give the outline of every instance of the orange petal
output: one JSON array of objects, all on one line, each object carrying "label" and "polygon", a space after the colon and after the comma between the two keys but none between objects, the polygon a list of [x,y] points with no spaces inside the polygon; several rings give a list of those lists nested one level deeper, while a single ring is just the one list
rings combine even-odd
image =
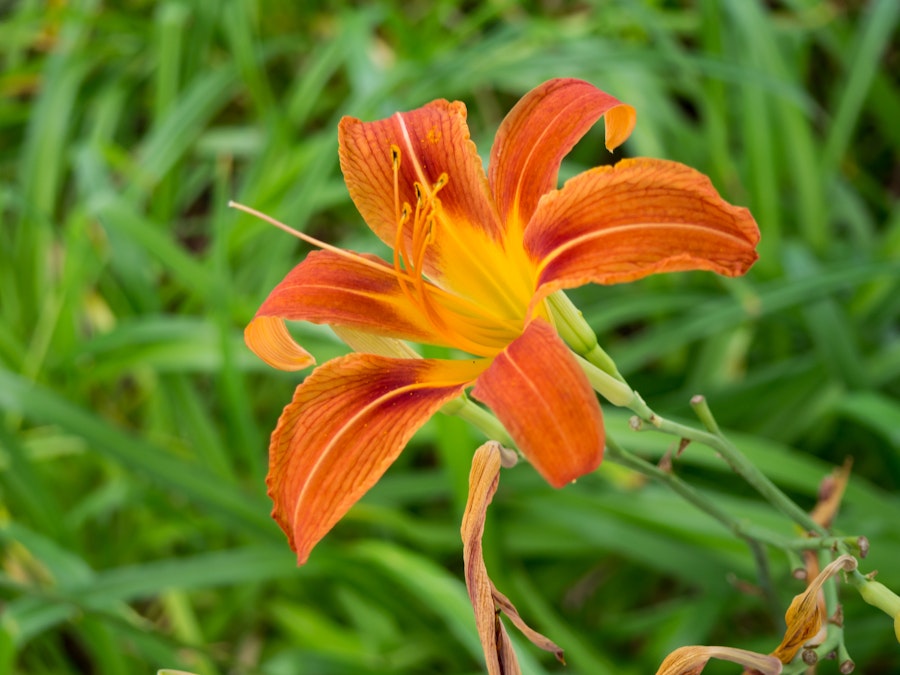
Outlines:
[{"label": "orange petal", "polygon": [[606,146],[611,151],[629,136],[634,126],[636,115],[634,109],[586,82],[575,79],[555,79],[544,83],[525,95],[508,114],[498,130],[491,152],[489,167],[489,180],[503,221],[518,222],[522,228],[531,217],[541,196],[557,187],[558,169],[563,158],[577,142],[602,116],[606,113]]},{"label": "orange petal", "polygon": [[280,370],[291,371],[301,370],[315,363],[315,359],[294,341],[281,318],[268,316],[256,316],[246,327],[244,331],[244,338],[247,345],[257,356],[269,365]]},{"label": "orange petal", "polygon": [[681,164],[665,160],[635,159],[624,160],[613,167],[598,167],[569,180],[564,187],[543,199],[525,233],[525,248],[540,264],[539,284],[541,297],[561,288],[574,287],[590,282],[608,284],[635,280],[654,273],[690,270],[708,270],[729,276],[744,274],[757,258],[755,247],[760,236],[757,226],[748,210],[730,205],[721,198],[705,175]]},{"label": "orange petal", "polygon": [[274,288],[257,312],[256,316],[308,321],[314,323],[344,326],[385,336],[437,344],[446,344],[402,291],[393,268],[376,257],[368,255],[343,255],[328,251],[313,251]]},{"label": "orange petal", "polygon": [[351,354],[320,366],[296,389],[292,402],[286,407],[271,438],[269,468],[267,483],[274,506],[272,515],[285,532],[300,564],[304,563],[313,547],[378,479],[396,458],[411,437],[443,404],[457,396],[485,365],[483,361],[442,361],[418,359],[394,359],[368,354]]},{"label": "orange petal", "polygon": [[[417,201],[415,183],[429,191],[445,173],[449,181],[438,192],[447,225],[457,228],[465,235],[468,230],[478,231],[492,239],[499,239],[501,232],[498,218],[490,196],[482,162],[470,137],[466,121],[466,109],[463,103],[437,100],[421,108],[378,121],[365,123],[346,116],[339,124],[340,162],[351,197],[368,225],[390,246],[394,247],[399,207],[405,202],[415,209]],[[395,200],[392,146],[401,151],[398,183],[399,199]]]},{"label": "orange petal", "polygon": [[479,377],[472,394],[491,408],[509,432],[521,451],[548,482],[555,487],[560,487],[597,468],[603,458],[604,434],[600,407],[588,381],[569,350],[548,323],[539,319],[530,323],[522,335],[497,356],[489,368]]}]

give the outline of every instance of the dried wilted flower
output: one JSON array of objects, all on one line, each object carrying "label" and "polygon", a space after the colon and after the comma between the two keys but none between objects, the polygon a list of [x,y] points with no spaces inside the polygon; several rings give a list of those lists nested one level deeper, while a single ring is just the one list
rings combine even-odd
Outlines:
[{"label": "dried wilted flower", "polygon": [[819,601],[819,593],[823,584],[840,570],[851,571],[856,569],[858,563],[854,557],[846,554],[841,556],[828,565],[814,578],[805,591],[793,599],[785,615],[787,627],[782,643],[771,653],[785,663],[789,663],[801,648],[805,644],[821,630],[825,619],[824,610]]},{"label": "dried wilted flower", "polygon": [[729,661],[743,666],[750,671],[754,671],[762,675],[779,675],[782,671],[782,662],[773,656],[730,647],[714,646],[686,646],[677,649],[668,655],[659,668],[656,675],[697,675],[702,672],[709,660],[713,658]]},{"label": "dried wilted flower", "polygon": [[516,675],[521,672],[509,638],[500,617],[502,612],[530,641],[540,648],[554,653],[560,661],[564,662],[562,649],[546,637],[530,628],[521,618],[512,603],[495,588],[488,574],[483,558],[482,540],[487,509],[498,486],[501,463],[501,445],[494,441],[489,441],[481,446],[474,455],[469,480],[469,494],[462,522],[461,530],[464,552],[464,565],[467,590],[475,613],[476,625],[485,655],[489,675]]}]

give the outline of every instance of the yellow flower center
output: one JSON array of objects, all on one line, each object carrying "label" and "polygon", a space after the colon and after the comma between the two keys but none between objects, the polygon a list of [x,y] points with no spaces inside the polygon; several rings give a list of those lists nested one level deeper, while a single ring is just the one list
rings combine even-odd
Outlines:
[{"label": "yellow flower center", "polygon": [[[453,247],[454,264],[471,272],[465,292],[447,290],[426,277],[426,254],[438,235],[438,229],[449,238],[453,229],[437,195],[451,180],[445,171],[435,183],[428,185],[418,181],[413,184],[416,200],[415,207],[400,199],[400,174],[401,154],[399,146],[391,145],[396,226],[393,262],[399,285],[410,302],[419,308],[433,328],[452,346],[478,356],[493,357],[522,332],[526,313],[533,287],[512,292],[508,281],[500,277],[513,263],[499,245],[493,242],[470,241]],[[485,260],[481,254],[492,254],[501,259],[493,261]],[[455,277],[464,276],[456,272]]]}]

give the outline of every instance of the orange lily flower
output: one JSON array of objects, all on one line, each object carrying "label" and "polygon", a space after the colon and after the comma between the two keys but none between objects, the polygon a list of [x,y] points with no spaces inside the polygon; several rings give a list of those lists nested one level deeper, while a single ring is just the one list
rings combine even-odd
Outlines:
[{"label": "orange lily flower", "polygon": [[376,353],[352,353],[319,366],[298,388],[271,435],[269,485],[276,518],[303,564],[312,548],[381,476],[412,436],[439,408],[469,389],[505,426],[523,454],[551,485],[560,487],[597,467],[603,455],[604,436],[600,407],[584,372],[555,330],[546,299],[553,292],[591,282],[607,284],[638,279],[652,273],[701,269],[731,276],[744,273],[756,259],[757,226],[747,210],[724,203],[705,176],[679,163],[638,158],[586,171],[556,189],[560,161],[595,122],[605,115],[607,148],[613,150],[628,137],[635,123],[635,110],[583,81],[557,78],[532,90],[508,113],[493,142],[487,175],[469,135],[464,104],[443,100],[372,123],[344,117],[339,126],[340,161],[350,195],[369,227],[394,250],[391,262],[321,244],[274,288],[244,332],[249,347],[272,366],[293,371],[313,364],[313,358],[291,339],[284,319],[327,324],[344,331],[451,347],[466,355],[458,360],[398,358]]}]

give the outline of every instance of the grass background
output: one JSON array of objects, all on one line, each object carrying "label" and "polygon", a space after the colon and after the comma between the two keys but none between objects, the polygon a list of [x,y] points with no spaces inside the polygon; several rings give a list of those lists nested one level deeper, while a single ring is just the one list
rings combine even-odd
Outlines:
[{"label": "grass background", "polygon": [[[383,480],[298,570],[280,532],[269,520],[264,488],[267,436],[299,377],[269,370],[244,348],[240,332],[268,291],[305,254],[302,244],[225,206],[232,197],[338,245],[384,253],[352,207],[337,167],[336,122],[345,113],[372,120],[441,96],[467,102],[473,135],[484,153],[501,118],[521,94],[551,76],[584,77],[639,109],[637,131],[613,159],[605,153],[600,124],[568,158],[564,175],[623,156],[645,155],[680,160],[708,173],[725,197],[752,209],[762,229],[761,260],[746,278],[727,281],[704,274],[682,274],[572,293],[623,372],[660,413],[689,417],[689,396],[701,391],[744,450],[804,507],[812,504],[820,478],[850,455],[856,464],[837,530],[870,537],[873,549],[863,568],[900,590],[900,172],[899,5],[896,0],[552,1],[322,2],[26,1],[0,3],[0,546],[0,673],[129,675],[169,667],[213,674],[480,673],[481,656],[462,580],[458,528],[471,452],[481,439],[455,419],[435,417]],[[599,472],[560,492],[548,488],[526,467],[504,473],[484,543],[494,580],[533,625],[566,648],[569,673],[651,673],[669,650],[683,644],[725,644],[769,652],[781,635],[759,598],[743,593],[735,580],[753,580],[751,556],[725,530],[663,489],[606,464]],[[897,673],[900,655],[889,620],[844,589],[847,643],[861,673]],[[703,448],[690,447],[677,469],[736,515],[791,532]],[[651,458],[666,452],[670,439],[627,432],[625,417],[607,405],[608,426],[619,442]],[[343,350],[327,331],[300,325],[297,333],[321,361]],[[783,606],[800,588],[779,551],[770,552]],[[564,672],[550,657],[522,648],[528,673]]]}]

